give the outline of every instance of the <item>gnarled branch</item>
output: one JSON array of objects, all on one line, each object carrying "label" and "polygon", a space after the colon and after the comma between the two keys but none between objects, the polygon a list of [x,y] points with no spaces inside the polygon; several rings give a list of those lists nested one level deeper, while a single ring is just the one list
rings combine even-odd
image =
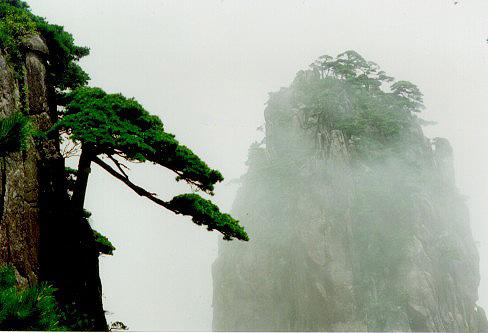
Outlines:
[{"label": "gnarled branch", "polygon": [[98,157],[93,158],[93,162],[97,164],[113,176],[121,181],[139,195],[145,197],[159,205],[176,213],[179,213],[173,209],[169,204],[169,203],[156,197],[154,194],[135,184],[130,181],[129,178],[121,174],[116,171],[110,166],[104,162]]}]

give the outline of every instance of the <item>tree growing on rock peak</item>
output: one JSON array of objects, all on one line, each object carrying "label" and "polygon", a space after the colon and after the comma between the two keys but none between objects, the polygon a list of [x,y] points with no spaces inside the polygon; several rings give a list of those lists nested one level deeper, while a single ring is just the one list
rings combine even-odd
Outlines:
[{"label": "tree growing on rock peak", "polygon": [[396,81],[384,71],[374,62],[367,60],[356,51],[348,50],[334,57],[326,55],[320,57],[310,65],[309,69],[299,71],[291,86],[271,94],[266,113],[271,114],[279,112],[285,118],[282,104],[285,100],[292,105],[294,110],[300,111],[302,115],[301,124],[304,128],[316,128],[319,123],[330,129],[341,130],[347,139],[355,142],[352,150],[353,156],[372,159],[388,156],[388,152],[392,149],[389,145],[395,143],[398,147],[406,142],[405,137],[409,135],[409,130],[414,124],[427,123],[417,115],[424,109],[423,96],[419,88],[414,84],[405,80]]}]

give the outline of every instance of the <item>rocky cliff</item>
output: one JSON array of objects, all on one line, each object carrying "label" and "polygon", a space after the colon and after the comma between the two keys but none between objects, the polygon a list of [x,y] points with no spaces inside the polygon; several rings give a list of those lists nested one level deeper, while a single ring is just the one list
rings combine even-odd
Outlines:
[{"label": "rocky cliff", "polygon": [[[98,253],[95,249],[92,230],[85,221],[74,221],[69,218],[67,190],[65,179],[64,160],[59,151],[59,144],[57,136],[35,139],[35,135],[27,141],[27,148],[21,151],[0,152],[0,265],[10,265],[15,268],[18,283],[25,286],[45,281],[53,285],[58,289],[56,296],[66,315],[66,319],[73,328],[103,330],[107,328],[101,300],[101,288],[98,272]],[[54,88],[49,83],[47,69],[47,58],[49,51],[44,41],[37,35],[25,41],[23,47],[25,56],[22,61],[23,72],[19,73],[9,61],[8,53],[0,53],[0,118],[5,118],[19,111],[23,112],[29,118],[33,133],[41,133],[50,129],[57,117],[56,104],[54,100]]]},{"label": "rocky cliff", "polygon": [[[11,152],[0,158],[1,168],[1,198],[0,205],[2,216],[0,234],[1,243],[0,252],[1,264],[8,263],[13,265],[17,269],[18,277],[23,283],[34,283],[38,281],[39,273],[39,251],[40,229],[39,209],[40,191],[38,184],[39,171],[37,166],[40,159],[40,151],[32,147],[24,152]],[[45,70],[41,58],[46,51],[44,43],[40,43],[28,52],[26,63],[28,70],[23,83],[28,80],[36,91],[31,95],[32,106],[28,115],[37,126],[41,126],[42,119],[49,121],[47,99],[47,93],[45,85]],[[1,95],[0,116],[5,117],[9,116],[21,109],[25,101],[21,99],[20,91],[12,69],[8,66],[4,55],[0,55],[0,87]]]},{"label": "rocky cliff", "polygon": [[[408,110],[418,98],[403,99],[413,88],[402,81],[389,92],[383,92],[365,81],[356,64],[365,60],[354,52],[334,60],[324,58],[309,70],[300,72],[291,86],[271,95],[265,112],[266,135],[265,142],[251,146],[248,160],[249,168],[236,197],[233,212],[249,230],[251,241],[245,244],[234,243],[219,247],[219,255],[213,267],[214,287],[214,307],[213,329],[219,331],[405,331],[488,332],[488,326],[483,309],[476,305],[479,280],[478,255],[470,229],[468,211],[463,197],[455,187],[452,150],[448,140],[440,138],[430,140],[423,135],[417,112]],[[352,67],[349,76],[343,74],[345,65]]]}]

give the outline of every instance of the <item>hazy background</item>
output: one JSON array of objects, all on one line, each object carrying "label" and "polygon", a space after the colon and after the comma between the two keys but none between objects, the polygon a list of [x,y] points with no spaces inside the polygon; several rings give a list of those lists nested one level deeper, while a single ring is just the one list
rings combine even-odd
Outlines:
[{"label": "hazy background", "polygon": [[[77,43],[91,47],[91,55],[81,63],[92,77],[91,85],[134,97],[150,111],[162,117],[167,129],[214,167],[222,171],[227,180],[216,188],[215,200],[225,212],[229,210],[238,185],[228,183],[244,174],[248,146],[263,135],[255,129],[264,123],[263,111],[268,92],[289,84],[298,70],[306,67],[319,56],[325,54],[335,55],[348,49],[355,49],[368,60],[376,61],[389,75],[416,83],[424,93],[427,108],[423,116],[440,124],[424,129],[429,137],[446,136],[454,147],[457,182],[462,192],[468,196],[474,236],[478,243],[481,259],[482,280],[480,292],[480,304],[488,309],[488,227],[486,223],[488,190],[487,108],[488,84],[488,0],[459,0],[457,6],[452,0],[344,0],[302,1],[158,0],[27,0],[34,12],[54,23],[62,25],[76,37]],[[105,304],[109,321],[121,320],[134,330],[211,330],[212,286],[211,265],[217,255],[217,234],[193,225],[189,219],[166,212],[161,207],[141,198],[95,165],[89,184],[87,206],[93,213],[93,226],[111,239],[117,249],[113,257],[101,257],[101,270]],[[149,164],[133,166],[131,178],[166,199],[190,189],[183,184],[174,184],[174,174]]]}]

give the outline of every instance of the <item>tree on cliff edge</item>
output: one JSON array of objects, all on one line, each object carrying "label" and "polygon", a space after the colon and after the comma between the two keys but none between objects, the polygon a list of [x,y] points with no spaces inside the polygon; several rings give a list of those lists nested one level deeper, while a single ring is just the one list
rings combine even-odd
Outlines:
[{"label": "tree on cliff edge", "polygon": [[[34,15],[23,0],[0,0],[0,51],[14,77],[19,93],[19,107],[11,117],[0,119],[0,155],[28,149],[41,150],[45,147],[58,147],[60,136],[81,149],[78,170],[64,169],[64,160],[57,152],[51,151],[43,155],[38,164],[39,188],[41,192],[39,222],[40,231],[39,252],[39,281],[52,285],[58,290],[54,293],[62,311],[61,324],[67,329],[82,331],[108,329],[103,309],[98,266],[99,253],[111,254],[113,248],[107,239],[92,229],[88,222],[88,212],[83,208],[91,164],[95,163],[140,195],[175,213],[191,216],[196,224],[221,232],[226,240],[237,239],[247,241],[249,237],[238,221],[223,213],[210,201],[194,193],[179,195],[168,201],[162,200],[155,194],[133,183],[129,177],[124,162],[152,162],[175,172],[178,180],[183,180],[199,190],[212,195],[215,184],[224,180],[220,172],[211,168],[188,148],[180,144],[172,134],[165,132],[163,124],[159,118],[150,114],[136,101],[118,94],[107,94],[102,89],[86,87],[90,76],[79,66],[78,61],[89,54],[89,49],[75,44],[73,36],[61,26],[48,23],[44,18]],[[31,124],[26,64],[27,44],[33,38],[41,46],[48,49],[41,56],[45,72],[49,117],[46,121],[47,127],[54,125],[49,131],[43,132]],[[13,301],[15,306],[22,303]]]},{"label": "tree on cliff edge", "polygon": [[[20,0],[0,0],[0,46],[11,55],[10,61],[22,72],[22,40],[31,35],[37,33],[43,36],[50,51],[48,62],[50,88],[54,90],[56,102],[64,111],[57,115],[59,119],[49,134],[55,137],[59,131],[65,134],[76,144],[81,144],[81,154],[71,201],[71,208],[78,217],[83,217],[83,208],[90,167],[93,161],[137,193],[178,214],[190,215],[197,224],[206,225],[208,229],[220,231],[226,240],[237,239],[248,240],[247,234],[237,221],[227,214],[222,214],[214,204],[196,194],[187,194],[178,196],[167,202],[160,199],[154,194],[132,183],[124,170],[124,166],[117,158],[140,162],[149,161],[169,169],[177,174],[177,180],[183,180],[209,194],[213,194],[214,185],[223,180],[221,173],[211,169],[196,155],[189,149],[178,142],[173,135],[165,132],[163,124],[157,116],[150,115],[138,102],[118,94],[108,94],[98,88],[90,88],[86,86],[90,76],[77,64],[80,59],[89,54],[89,48],[77,46],[72,35],[66,32],[62,26],[49,24],[46,20],[31,13],[26,3]],[[113,163],[113,167],[103,161],[100,156],[105,156]]]},{"label": "tree on cliff edge", "polygon": [[[165,132],[163,124],[157,116],[151,115],[134,99],[128,99],[119,94],[107,94],[101,88],[81,87],[67,94],[65,110],[52,130],[64,133],[76,144],[81,145],[81,152],[71,201],[73,210],[78,216],[82,216],[91,163],[95,163],[122,182],[139,195],[145,197],[159,205],[176,213],[190,216],[197,225],[206,225],[208,229],[220,231],[226,240],[236,239],[249,240],[245,230],[230,215],[221,213],[213,203],[193,193],[179,195],[168,201],[164,201],[152,193],[132,182],[126,172],[126,168],[120,159],[136,162],[149,161],[164,167],[177,174],[177,180],[183,180],[209,194],[213,194],[214,184],[223,180],[221,173],[208,167],[202,160],[189,149],[178,142],[173,135]],[[101,159],[103,155],[112,165]]]}]

